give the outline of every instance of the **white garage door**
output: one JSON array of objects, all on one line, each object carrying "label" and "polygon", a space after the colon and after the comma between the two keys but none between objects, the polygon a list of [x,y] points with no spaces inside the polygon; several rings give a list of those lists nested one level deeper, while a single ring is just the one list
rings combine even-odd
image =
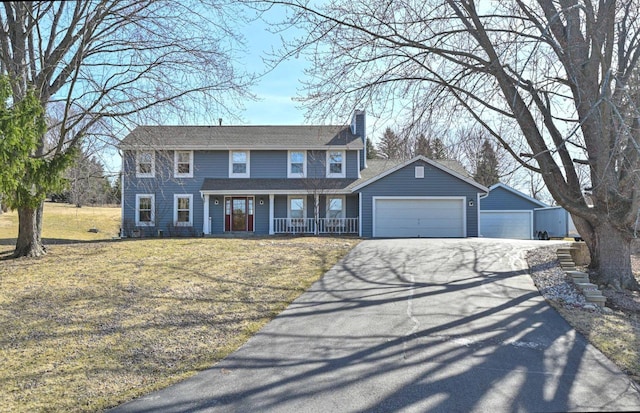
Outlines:
[{"label": "white garage door", "polygon": [[466,237],[465,224],[465,218],[464,199],[458,198],[412,198],[408,199],[386,198],[373,198],[373,237]]},{"label": "white garage door", "polygon": [[533,215],[532,211],[481,211],[480,226],[480,232],[483,237],[494,238],[527,239],[532,239]]}]

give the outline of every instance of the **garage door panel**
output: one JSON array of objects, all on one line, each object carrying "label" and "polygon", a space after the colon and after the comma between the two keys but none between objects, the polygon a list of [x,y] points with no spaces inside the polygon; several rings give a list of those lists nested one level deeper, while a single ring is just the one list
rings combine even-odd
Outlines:
[{"label": "garage door panel", "polygon": [[378,237],[465,237],[464,201],[460,199],[425,199],[375,199],[374,234]]},{"label": "garage door panel", "polygon": [[481,211],[481,236],[490,238],[532,239],[532,224],[533,216],[530,211]]}]

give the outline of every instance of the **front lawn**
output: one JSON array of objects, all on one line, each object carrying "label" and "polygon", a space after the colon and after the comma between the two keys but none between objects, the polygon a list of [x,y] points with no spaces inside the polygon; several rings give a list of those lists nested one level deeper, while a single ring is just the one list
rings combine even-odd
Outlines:
[{"label": "front lawn", "polygon": [[[358,242],[354,239],[306,238],[205,239],[148,239],[51,245],[48,255],[40,259],[0,260],[0,411],[94,411],[103,409],[176,382],[210,366],[237,348],[306,289]],[[7,256],[13,249],[13,245],[0,245],[0,256]]]}]

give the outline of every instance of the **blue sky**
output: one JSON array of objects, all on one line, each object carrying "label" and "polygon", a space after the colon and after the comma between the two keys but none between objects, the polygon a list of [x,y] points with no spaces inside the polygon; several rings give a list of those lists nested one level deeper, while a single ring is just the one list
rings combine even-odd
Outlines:
[{"label": "blue sky", "polygon": [[[292,59],[279,65],[272,71],[264,75],[252,90],[259,100],[255,102],[248,101],[242,117],[247,124],[258,125],[272,124],[285,125],[303,124],[304,120],[304,111],[292,100],[297,94],[297,90],[304,75],[305,62],[301,59]],[[280,40],[278,36],[269,32],[266,24],[258,21],[243,29],[249,54],[245,57],[248,70],[262,73],[267,69],[262,59],[268,51],[279,46]]]}]

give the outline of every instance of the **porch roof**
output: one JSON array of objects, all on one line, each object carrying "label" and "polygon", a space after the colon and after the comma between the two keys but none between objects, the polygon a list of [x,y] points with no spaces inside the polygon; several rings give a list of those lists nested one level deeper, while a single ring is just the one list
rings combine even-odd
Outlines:
[{"label": "porch roof", "polygon": [[207,178],[204,181],[200,191],[204,194],[268,194],[315,193],[351,193],[350,186],[359,179],[346,179],[342,178],[330,179],[284,179],[262,178],[233,178],[229,179]]}]

